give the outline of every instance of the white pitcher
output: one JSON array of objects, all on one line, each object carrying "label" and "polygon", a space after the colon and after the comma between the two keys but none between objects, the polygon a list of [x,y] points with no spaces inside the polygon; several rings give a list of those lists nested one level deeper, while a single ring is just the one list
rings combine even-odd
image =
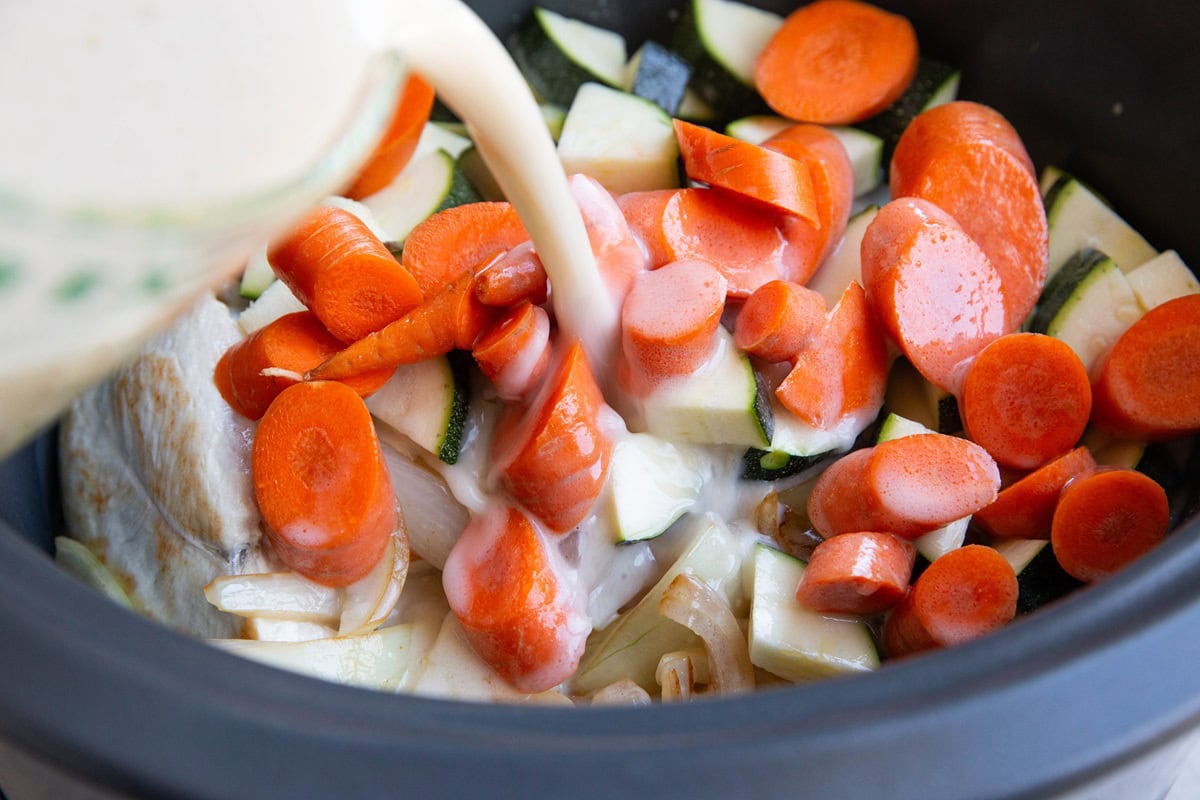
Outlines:
[{"label": "white pitcher", "polygon": [[[56,416],[75,394],[104,375],[204,290],[234,276],[252,250],[321,198],[340,189],[363,162],[385,127],[407,67],[420,72],[467,122],[499,182],[525,221],[552,276],[562,280],[561,302],[603,295],[581,222],[574,208],[548,133],[526,86],[501,45],[460,0],[119,0],[102,3],[12,0],[0,5],[0,415],[0,454],[7,453]],[[611,326],[612,310],[577,301],[565,324],[587,338],[589,330]]]}]

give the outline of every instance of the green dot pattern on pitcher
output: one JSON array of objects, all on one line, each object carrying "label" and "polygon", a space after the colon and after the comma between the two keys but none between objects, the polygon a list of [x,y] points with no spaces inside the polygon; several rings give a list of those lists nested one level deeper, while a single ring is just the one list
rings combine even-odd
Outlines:
[{"label": "green dot pattern on pitcher", "polygon": [[170,289],[172,284],[167,266],[150,266],[143,275],[139,283],[139,287],[144,294],[151,296],[159,295]]},{"label": "green dot pattern on pitcher", "polygon": [[0,256],[0,292],[10,290],[16,287],[19,281],[20,276],[20,272],[17,261]]},{"label": "green dot pattern on pitcher", "polygon": [[101,270],[97,268],[81,268],[70,274],[54,288],[54,296],[60,303],[67,304],[78,302],[83,300],[102,284]]}]

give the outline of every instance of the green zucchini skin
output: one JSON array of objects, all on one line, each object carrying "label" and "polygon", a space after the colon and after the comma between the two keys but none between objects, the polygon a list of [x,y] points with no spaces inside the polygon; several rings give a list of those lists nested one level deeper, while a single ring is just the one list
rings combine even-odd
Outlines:
[{"label": "green zucchini skin", "polygon": [[815,468],[838,455],[833,453],[824,453],[807,456],[790,455],[781,451],[769,451],[757,448],[750,448],[742,455],[742,467],[740,475],[741,480],[762,481],[773,481],[796,476]]},{"label": "green zucchini skin", "polygon": [[1052,546],[1048,543],[1017,576],[1018,586],[1017,615],[1021,615],[1030,613],[1081,588],[1083,584],[1066,573],[1058,563],[1053,551]]},{"label": "green zucchini skin", "polygon": [[462,449],[469,406],[469,395],[468,390],[472,361],[468,351],[452,351],[447,357],[454,380],[454,387],[451,402],[451,407],[446,426],[446,432],[437,454],[439,460],[450,465],[457,463]]},{"label": "green zucchini skin", "polygon": [[1043,290],[1041,297],[1029,321],[1028,328],[1032,332],[1045,333],[1054,319],[1083,280],[1101,263],[1108,260],[1108,255],[1092,248],[1087,248],[1079,252],[1065,263],[1061,269],[1052,277]]},{"label": "green zucchini skin", "polygon": [[692,66],[691,87],[702,101],[712,108],[718,121],[728,121],[741,117],[773,113],[753,86],[745,84],[714,57],[705,46],[696,11],[696,0],[685,4],[672,41],[672,49]]},{"label": "green zucchini skin", "polygon": [[553,39],[547,29],[559,15],[536,6],[532,14],[508,39],[508,48],[519,68],[540,101],[566,107],[570,105],[579,87],[588,82],[598,82],[618,88],[610,78],[580,64]]},{"label": "green zucchini skin", "polygon": [[936,60],[923,57],[919,60],[916,74],[906,91],[890,106],[875,116],[859,123],[855,126],[879,137],[883,140],[883,163],[889,163],[896,144],[903,132],[916,116],[934,105],[952,99],[956,96],[961,74],[957,68]]},{"label": "green zucchini skin", "polygon": [[692,74],[692,68],[688,62],[662,45],[654,42],[646,42],[635,57],[636,66],[629,89],[631,93],[655,103],[672,116],[677,115]]}]

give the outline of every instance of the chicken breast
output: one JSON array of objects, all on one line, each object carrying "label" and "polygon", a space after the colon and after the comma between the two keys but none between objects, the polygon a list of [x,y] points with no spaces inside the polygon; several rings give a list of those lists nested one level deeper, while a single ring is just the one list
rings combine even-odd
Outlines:
[{"label": "chicken breast", "polygon": [[218,575],[268,571],[275,565],[262,545],[262,524],[254,499],[249,465],[253,423],[234,413],[215,388],[212,376],[219,357],[242,336],[229,308],[209,295],[108,379],[76,399],[61,424],[60,455],[63,502],[68,533],[90,547],[126,585],[135,604],[149,616],[185,633],[202,637],[237,636],[242,621],[210,607],[201,589]]}]

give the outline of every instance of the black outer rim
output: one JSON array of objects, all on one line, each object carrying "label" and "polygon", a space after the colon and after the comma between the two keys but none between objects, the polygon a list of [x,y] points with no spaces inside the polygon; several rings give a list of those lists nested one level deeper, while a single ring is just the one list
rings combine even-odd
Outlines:
[{"label": "black outer rim", "polygon": [[[1200,723],[1200,674],[1190,668],[1200,656],[1195,629],[1200,617],[1200,522],[1193,520],[1158,551],[1113,580],[1064,601],[1059,613],[1029,617],[994,637],[945,653],[892,666],[878,674],[678,707],[564,710],[451,703],[353,690],[267,669],[181,637],[94,597],[20,536],[0,535],[0,562],[16,566],[0,585],[0,629],[22,646],[0,649],[0,736],[38,758],[87,780],[141,797],[278,797],[371,796],[390,787],[418,786],[429,795],[453,797],[485,787],[505,797],[568,791],[583,797],[613,796],[616,790],[657,788],[698,797],[747,796],[796,785],[822,796],[1009,798],[1038,797],[1099,775]],[[1136,688],[1111,683],[1113,675],[1137,675]]]},{"label": "black outer rim", "polygon": [[[1054,613],[1033,616],[982,642],[887,668],[881,674],[680,707],[562,710],[471,705],[375,694],[311,681],[246,662],[181,637],[99,600],[55,568],[43,550],[49,523],[45,515],[7,508],[41,502],[46,458],[43,444],[0,465],[6,521],[0,545],[0,739],[83,780],[141,797],[189,798],[374,796],[418,790],[426,796],[492,795],[610,797],[627,790],[707,798],[803,793],[815,797],[1038,798],[1096,778],[1200,725],[1200,636],[1200,523],[1194,515],[1163,547],[1110,581],[1065,600]],[[1171,243],[1190,264],[1200,263],[1200,231],[1191,218],[1200,162],[1193,135],[1200,129],[1200,51],[1184,33],[1200,20],[1200,9],[1186,0],[1171,0],[1135,10],[1116,0],[1072,5],[1026,0],[975,3],[950,10],[939,0],[881,3],[911,15],[928,53],[963,66],[963,95],[996,104],[1022,132],[1036,160],[1105,179],[1099,189],[1136,212],[1128,218],[1155,243]],[[640,35],[662,24],[658,4],[610,0],[593,19]],[[516,0],[484,0],[477,5],[491,24],[508,30],[527,4]],[[568,12],[571,2],[547,3]]]}]

